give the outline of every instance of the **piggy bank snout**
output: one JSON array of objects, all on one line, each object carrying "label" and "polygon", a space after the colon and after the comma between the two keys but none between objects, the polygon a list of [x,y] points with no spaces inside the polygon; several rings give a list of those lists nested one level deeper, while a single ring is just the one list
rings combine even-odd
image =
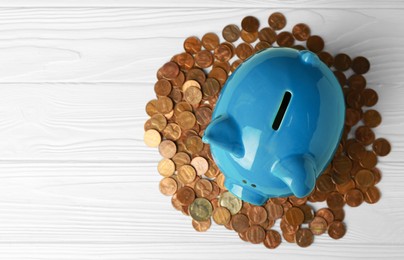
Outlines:
[{"label": "piggy bank snout", "polygon": [[205,130],[202,140],[206,143],[219,147],[234,155],[239,158],[244,156],[244,147],[240,139],[240,132],[236,123],[233,118],[227,115],[220,115],[213,120]]},{"label": "piggy bank snout", "polygon": [[297,197],[301,198],[306,196],[310,194],[313,189],[315,185],[316,179],[316,168],[313,159],[308,155],[295,155],[282,159],[275,164],[272,169],[273,174],[285,183],[290,189],[293,194]]}]

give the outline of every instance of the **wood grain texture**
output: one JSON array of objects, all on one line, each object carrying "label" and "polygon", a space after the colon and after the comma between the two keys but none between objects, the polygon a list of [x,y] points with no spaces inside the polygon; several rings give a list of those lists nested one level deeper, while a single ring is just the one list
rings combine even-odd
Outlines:
[{"label": "wood grain texture", "polygon": [[[403,68],[404,52],[403,1],[252,1],[147,1],[34,1],[0,1],[0,107],[0,253],[0,259],[112,259],[267,259],[271,257],[279,259],[404,259],[404,243],[401,238],[404,231],[404,130],[404,77]],[[343,239],[335,241],[325,235],[318,237],[310,248],[302,249],[292,244],[284,243],[274,251],[242,242],[235,233],[215,225],[206,233],[198,233],[193,230],[190,219],[172,208],[169,197],[162,196],[158,190],[159,176],[155,168],[160,157],[156,150],[145,147],[143,143],[143,125],[147,117],[144,111],[145,103],[154,97],[153,86],[157,69],[174,54],[182,51],[182,41],[189,35],[201,36],[208,31],[219,33],[226,24],[239,22],[246,15],[256,15],[264,24],[270,12],[281,10],[288,18],[288,30],[297,22],[307,22],[314,33],[324,36],[327,50],[332,53],[345,52],[352,56],[363,55],[369,58],[372,64],[372,70],[366,75],[369,85],[377,90],[380,100],[376,107],[383,115],[383,124],[375,130],[376,135],[387,138],[393,143],[393,151],[389,156],[380,160],[379,166],[383,173],[383,179],[379,186],[383,193],[382,201],[375,205],[363,205],[358,208],[346,208],[348,232]],[[316,209],[325,204],[315,204]]]}]

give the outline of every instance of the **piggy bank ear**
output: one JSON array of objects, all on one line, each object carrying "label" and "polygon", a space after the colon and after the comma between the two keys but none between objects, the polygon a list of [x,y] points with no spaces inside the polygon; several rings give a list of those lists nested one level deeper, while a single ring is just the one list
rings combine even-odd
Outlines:
[{"label": "piggy bank ear", "polygon": [[211,121],[208,126],[204,131],[203,142],[210,144],[212,146],[216,146],[229,152],[240,158],[240,157],[244,156],[244,147],[241,140],[240,130],[233,118],[227,115],[220,115]]},{"label": "piggy bank ear", "polygon": [[310,156],[306,155],[295,155],[279,161],[273,168],[272,173],[286,184],[287,184],[292,192],[295,196],[301,198],[306,196],[310,194],[313,189],[315,185],[316,179],[316,169],[313,160]]}]

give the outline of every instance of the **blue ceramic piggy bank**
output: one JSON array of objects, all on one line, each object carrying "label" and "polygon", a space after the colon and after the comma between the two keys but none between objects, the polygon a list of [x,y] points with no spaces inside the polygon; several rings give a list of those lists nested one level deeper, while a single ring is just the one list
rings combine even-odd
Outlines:
[{"label": "blue ceramic piggy bank", "polygon": [[305,197],[314,189],[316,179],[329,163],[337,148],[342,134],[345,117],[345,103],[341,87],[331,70],[311,51],[300,51],[288,48],[270,48],[255,54],[239,66],[229,78],[221,92],[213,113],[211,122],[204,132],[203,141],[209,144],[214,160],[225,176],[225,185],[228,190],[243,200],[256,205],[262,205],[268,198],[290,196]]}]

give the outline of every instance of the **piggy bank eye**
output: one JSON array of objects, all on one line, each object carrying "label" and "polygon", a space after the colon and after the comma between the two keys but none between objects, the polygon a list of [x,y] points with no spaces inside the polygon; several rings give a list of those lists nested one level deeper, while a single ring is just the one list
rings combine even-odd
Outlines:
[{"label": "piggy bank eye", "polygon": [[256,185],[255,184],[251,184],[252,187],[255,188],[256,188]]},{"label": "piggy bank eye", "polygon": [[279,108],[272,125],[273,130],[278,130],[281,123],[285,114],[287,108],[290,102],[292,94],[288,91],[287,90],[284,94],[284,95]]}]

